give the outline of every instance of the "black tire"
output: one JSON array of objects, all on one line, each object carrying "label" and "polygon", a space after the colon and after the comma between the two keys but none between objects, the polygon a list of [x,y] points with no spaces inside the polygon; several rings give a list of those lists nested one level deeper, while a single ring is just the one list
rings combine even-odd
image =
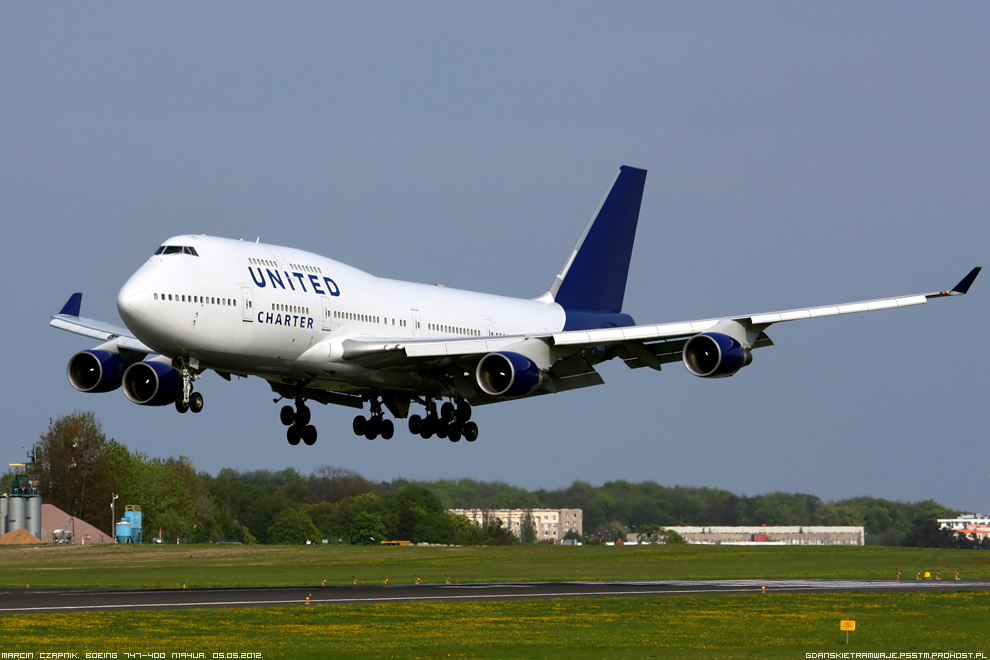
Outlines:
[{"label": "black tire", "polygon": [[302,440],[306,445],[311,446],[316,442],[318,433],[316,428],[312,425],[308,425],[303,427],[301,431]]},{"label": "black tire", "polygon": [[378,436],[381,423],[378,417],[372,417],[366,425],[364,437],[369,440],[375,440]]},{"label": "black tire", "polygon": [[421,416],[416,414],[410,416],[408,422],[408,426],[410,433],[414,435],[418,435],[422,428],[423,420]]},{"label": "black tire", "polygon": [[301,432],[300,427],[296,426],[290,426],[287,430],[287,439],[290,445],[296,446],[300,443],[301,437]]},{"label": "black tire", "polygon": [[452,442],[458,442],[461,438],[462,434],[462,430],[460,425],[454,423],[449,426],[448,431],[448,439]]},{"label": "black tire", "polygon": [[300,404],[295,414],[295,424],[298,426],[303,427],[310,424],[311,419],[311,412],[309,408],[302,404]]},{"label": "black tire", "polygon": [[440,414],[441,419],[447,422],[450,422],[454,420],[456,414],[456,410],[452,402],[447,401],[442,404]]},{"label": "black tire", "polygon": [[360,415],[355,417],[352,424],[352,428],[355,435],[362,436],[364,435],[366,430],[368,421],[363,415]]},{"label": "black tire", "polygon": [[445,421],[439,420],[435,428],[435,434],[440,438],[447,438],[449,430],[449,424]]},{"label": "black tire", "polygon": [[280,415],[280,420],[282,424],[286,426],[290,426],[294,423],[295,419],[295,413],[294,409],[290,406],[286,405],[281,408]]},{"label": "black tire", "polygon": [[463,425],[463,429],[462,431],[465,439],[469,442],[473,442],[477,439],[479,434],[479,430],[477,424],[473,422],[468,422]]},{"label": "black tire", "polygon": [[427,416],[422,422],[420,429],[420,436],[425,439],[429,439],[433,435],[436,424],[436,419],[431,416]]},{"label": "black tire", "polygon": [[467,423],[471,419],[472,411],[471,405],[466,401],[461,401],[457,408],[457,421],[461,423],[462,425]]},{"label": "black tire", "polygon": [[183,402],[181,396],[175,400],[175,407],[178,412],[183,414],[187,412],[189,408],[188,405]]},{"label": "black tire", "polygon": [[204,406],[204,399],[201,393],[197,392],[194,392],[190,394],[189,409],[194,413],[198,413],[202,411]]},{"label": "black tire", "polygon": [[392,439],[394,432],[394,425],[392,420],[382,420],[380,427],[380,433],[382,438],[386,440]]}]

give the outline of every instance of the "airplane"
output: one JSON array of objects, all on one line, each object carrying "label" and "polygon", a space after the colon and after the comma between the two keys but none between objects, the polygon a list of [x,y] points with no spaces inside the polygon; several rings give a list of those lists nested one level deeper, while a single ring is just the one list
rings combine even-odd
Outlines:
[{"label": "airplane", "polygon": [[[382,278],[317,254],[293,248],[201,235],[179,235],[166,240],[120,289],[116,305],[126,328],[80,317],[82,293],[74,293],[49,325],[103,342],[72,356],[66,368],[70,385],[81,392],[100,393],[122,388],[127,399],[142,406],[173,406],[181,413],[202,411],[205,399],[193,385],[209,368],[224,378],[257,376],[266,380],[278,398],[293,401],[279,412],[290,445],[313,445],[318,437],[307,402],[370,409],[354,418],[352,432],[369,440],[394,437],[394,419],[406,419],[410,433],[473,442],[480,434],[471,407],[604,384],[595,366],[617,357],[632,369],[682,362],[690,373],[701,378],[730,377],[752,362],[752,350],[773,345],[765,330],[776,323],[925,304],[932,299],[966,294],[982,268],[975,267],[951,290],[843,304],[640,326],[622,308],[647,171],[623,165],[548,290],[536,299],[519,299]],[[409,414],[412,405],[422,406],[424,414]]]}]

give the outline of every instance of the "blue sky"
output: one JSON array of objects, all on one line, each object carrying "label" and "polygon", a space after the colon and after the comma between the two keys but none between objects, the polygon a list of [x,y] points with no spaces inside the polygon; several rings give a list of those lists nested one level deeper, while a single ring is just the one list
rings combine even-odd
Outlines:
[{"label": "blue sky", "polygon": [[65,382],[65,364],[88,340],[46,327],[71,292],[84,291],[83,314],[116,322],[116,291],[166,236],[202,233],[308,248],[379,275],[524,297],[544,292],[621,164],[649,169],[624,310],[641,322],[675,321],[922,292],[950,287],[988,254],[990,196],[990,9],[981,4],[496,3],[180,3],[6,4],[0,7],[0,265],[5,345],[0,450],[15,462],[52,418],[77,410],[94,410],[109,435],[150,456],[187,455],[200,470],[343,466],[377,479],[460,477],[503,480],[530,488],[619,479],[726,488],[748,494],[780,490],[809,492],[830,499],[861,495],[910,500],[933,498],[953,507],[990,511],[987,352],[980,347],[989,321],[986,274],[967,297],[910,309],[774,326],[775,347],[757,352],[753,364],[729,380],[697,380],[676,363],[657,373],[607,364],[602,387],[478,409],[481,437],[473,446],[397,433],[393,441],[368,441],[350,434],[350,409],[314,409],[320,440],[314,448],[288,446],[267,386],[257,378],[229,384],[210,374],[200,383],[207,409],[199,416],[134,406],[120,393],[81,395]]}]

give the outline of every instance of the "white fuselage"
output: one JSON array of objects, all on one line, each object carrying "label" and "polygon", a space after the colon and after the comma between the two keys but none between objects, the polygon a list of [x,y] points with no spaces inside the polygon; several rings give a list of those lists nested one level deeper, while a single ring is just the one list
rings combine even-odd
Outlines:
[{"label": "white fuselage", "polygon": [[378,338],[394,342],[419,339],[559,332],[565,325],[565,312],[559,305],[548,301],[509,298],[436,286],[380,278],[317,254],[296,249],[206,236],[185,235],[169,239],[163,246],[186,246],[195,253],[154,254],[125,284],[118,295],[118,310],[126,326],[145,344],[168,358],[195,358],[203,367],[236,374],[256,374],[270,379],[305,380],[333,389],[373,385],[416,388],[420,378],[413,373],[384,373],[343,361],[342,341],[352,338]]}]

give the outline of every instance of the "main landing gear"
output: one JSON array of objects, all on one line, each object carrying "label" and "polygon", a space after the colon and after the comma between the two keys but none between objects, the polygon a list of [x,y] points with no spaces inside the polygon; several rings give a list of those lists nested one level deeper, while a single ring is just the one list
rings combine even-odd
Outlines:
[{"label": "main landing gear", "polygon": [[415,415],[410,416],[408,424],[411,433],[420,435],[423,439],[427,439],[434,435],[440,438],[446,438],[453,442],[458,442],[462,437],[469,442],[473,442],[477,439],[479,432],[477,424],[470,420],[472,411],[469,403],[463,399],[455,406],[451,401],[443,402],[438,416],[435,402],[429,397],[426,402],[427,413],[425,418]]},{"label": "main landing gear", "polygon": [[370,418],[366,418],[362,415],[356,416],[353,421],[352,428],[355,434],[359,436],[363,436],[369,440],[373,440],[380,435],[384,440],[390,440],[394,434],[394,423],[389,419],[384,419],[380,401],[378,396],[373,396],[370,401]]},{"label": "main landing gear", "polygon": [[309,423],[311,419],[311,412],[302,399],[297,397],[295,410],[292,406],[284,406],[280,412],[280,421],[287,427],[287,439],[290,445],[298,445],[301,441],[310,446],[316,443],[317,437],[317,429]]},{"label": "main landing gear", "polygon": [[194,413],[200,413],[204,406],[204,397],[198,392],[194,392],[192,389],[194,381],[200,378],[200,374],[195,371],[198,367],[198,360],[194,358],[188,360],[182,359],[180,373],[183,380],[183,385],[182,394],[176,399],[175,404],[176,410],[180,413],[184,413],[190,410]]}]

